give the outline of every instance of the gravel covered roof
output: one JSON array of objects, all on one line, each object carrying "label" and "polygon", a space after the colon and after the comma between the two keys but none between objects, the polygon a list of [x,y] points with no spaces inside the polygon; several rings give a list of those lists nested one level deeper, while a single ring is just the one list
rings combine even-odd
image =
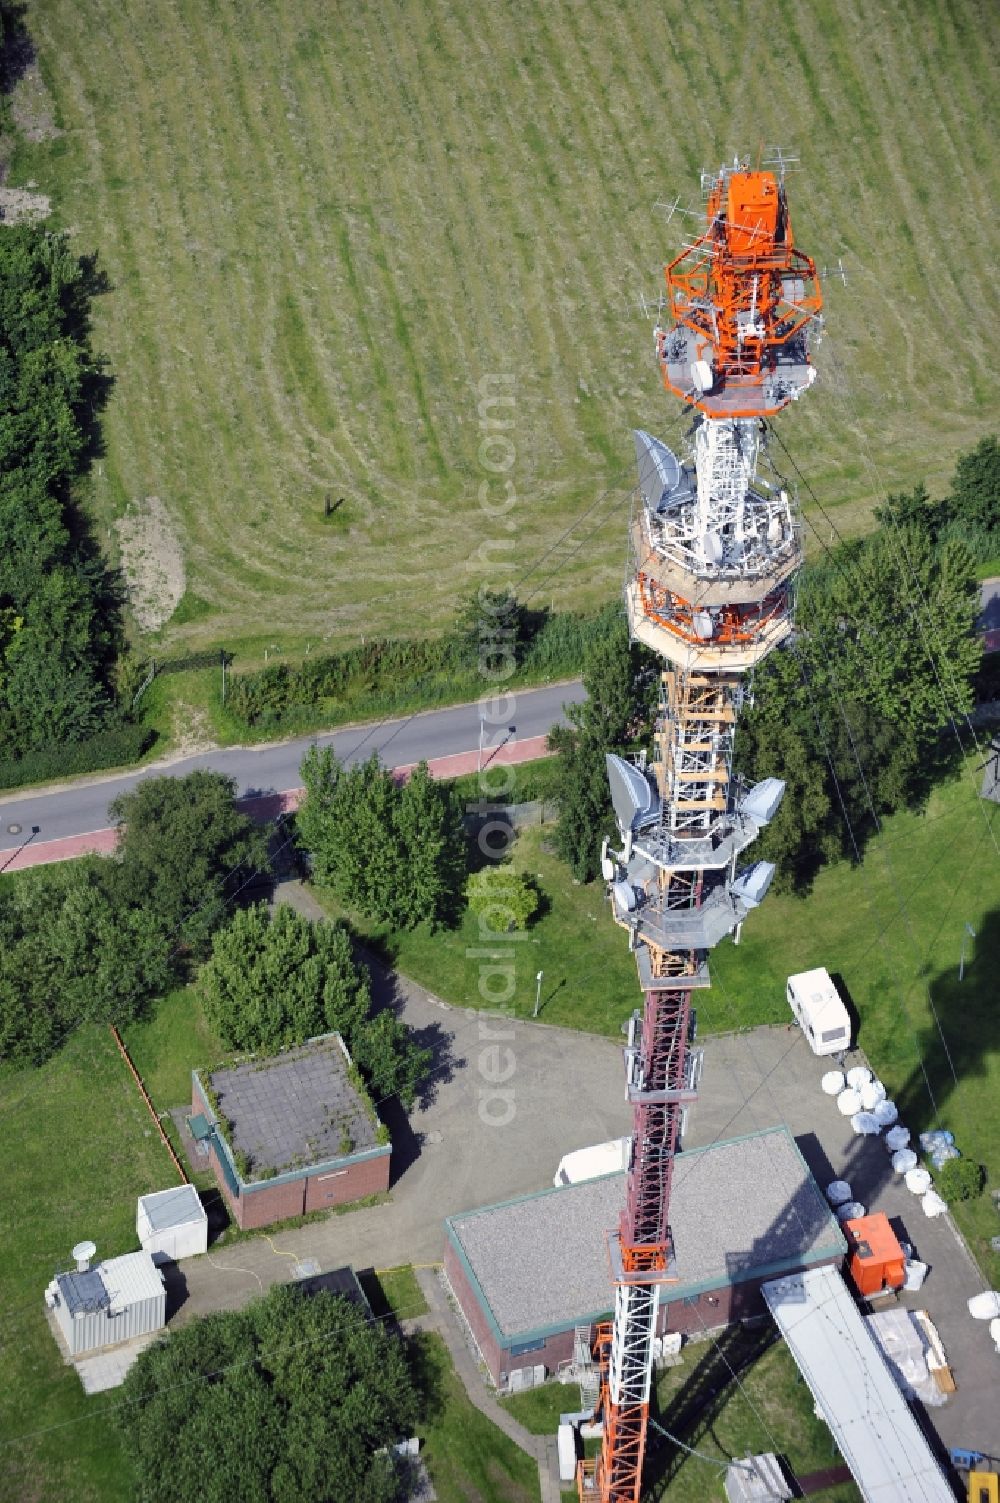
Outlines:
[{"label": "gravel covered roof", "polygon": [[[675,1163],[670,1215],[678,1281],[666,1296],[673,1301],[693,1289],[720,1287],[794,1258],[803,1262],[841,1252],[845,1245],[839,1228],[787,1129],[782,1127],[679,1154]],[[482,1300],[505,1339],[567,1325],[610,1309],[612,1298],[607,1232],[616,1227],[625,1196],[625,1174],[614,1174],[449,1218],[445,1225],[465,1256]]]},{"label": "gravel covered roof", "polygon": [[215,1071],[209,1078],[221,1111],[231,1125],[230,1146],[249,1155],[255,1174],[265,1167],[281,1171],[343,1157],[344,1132],[351,1139],[351,1153],[375,1147],[377,1125],[349,1079],[347,1059],[338,1035],[329,1035],[278,1055]]}]

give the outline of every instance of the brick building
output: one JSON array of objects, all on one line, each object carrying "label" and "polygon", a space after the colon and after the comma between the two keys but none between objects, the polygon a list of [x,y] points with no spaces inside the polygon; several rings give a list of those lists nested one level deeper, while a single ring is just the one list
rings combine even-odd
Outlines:
[{"label": "brick building", "polygon": [[255,1228],[360,1199],[389,1189],[391,1146],[368,1097],[351,1078],[351,1059],[340,1036],[332,1033],[270,1058],[245,1061],[205,1077],[193,1071],[191,1132],[204,1147],[233,1218],[242,1229]]},{"label": "brick building", "polygon": [[[617,1173],[523,1197],[447,1219],[444,1262],[447,1275],[494,1383],[504,1389],[517,1369],[544,1367],[549,1374],[573,1357],[575,1332],[609,1316],[613,1295],[607,1241],[624,1205],[626,1175]],[[842,1263],[847,1241],[787,1129],[782,1127],[680,1153],[675,1162],[671,1203],[675,1280],[661,1290],[658,1330],[694,1335],[766,1312],[759,1285],[769,1278],[823,1263]]]}]

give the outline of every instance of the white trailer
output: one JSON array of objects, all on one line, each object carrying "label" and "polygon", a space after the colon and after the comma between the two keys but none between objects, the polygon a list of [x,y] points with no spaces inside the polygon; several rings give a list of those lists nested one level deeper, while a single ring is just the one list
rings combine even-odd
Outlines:
[{"label": "white trailer", "polygon": [[826,969],[817,968],[791,976],[787,979],[786,996],[793,1013],[804,1033],[815,1055],[835,1054],[847,1050],[851,1043],[851,1024],[849,1014]]}]

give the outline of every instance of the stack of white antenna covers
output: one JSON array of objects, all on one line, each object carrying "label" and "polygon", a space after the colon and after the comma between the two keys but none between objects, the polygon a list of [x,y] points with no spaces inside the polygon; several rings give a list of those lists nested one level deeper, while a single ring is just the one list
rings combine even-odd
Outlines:
[{"label": "stack of white antenna covers", "polygon": [[928,1189],[926,1193],[922,1196],[921,1203],[924,1213],[927,1217],[932,1218],[945,1213],[948,1209],[947,1204],[933,1189]]},{"label": "stack of white antenna covers", "polygon": [[844,1089],[845,1083],[844,1073],[840,1070],[831,1070],[823,1075],[820,1083],[822,1091],[829,1096],[837,1096]]},{"label": "stack of white antenna covers", "polygon": [[879,1129],[890,1128],[898,1121],[898,1110],[894,1102],[888,1099],[882,1099],[873,1107],[873,1114],[879,1125]]},{"label": "stack of white antenna covers", "polygon": [[856,1134],[877,1136],[882,1129],[877,1116],[871,1111],[861,1111],[854,1114],[851,1119],[852,1128]]},{"label": "stack of white antenna covers", "polygon": [[845,1117],[852,1117],[861,1109],[861,1101],[859,1093],[856,1089],[849,1087],[840,1092],[837,1098],[838,1109]]},{"label": "stack of white antenna covers", "polygon": [[910,1192],[922,1197],[931,1186],[931,1175],[924,1167],[915,1167],[908,1170],[905,1174],[905,1183]]},{"label": "stack of white antenna covers", "polygon": [[860,1093],[862,1104],[862,1109],[866,1111],[873,1111],[879,1102],[883,1101],[887,1096],[887,1092],[883,1083],[877,1079],[873,1079],[860,1086]]},{"label": "stack of white antenna covers", "polygon": [[1000,1318],[1000,1293],[994,1290],[987,1290],[970,1297],[967,1302],[970,1315],[979,1320],[992,1320]]},{"label": "stack of white antenna covers", "polygon": [[826,1196],[830,1204],[835,1207],[842,1205],[852,1199],[852,1191],[848,1182],[841,1180],[835,1180],[827,1186]]},{"label": "stack of white antenna covers", "polygon": [[910,1134],[909,1129],[900,1124],[888,1128],[884,1139],[887,1150],[893,1154],[900,1150],[908,1147],[910,1140]]},{"label": "stack of white antenna covers", "polygon": [[918,1161],[916,1153],[908,1147],[903,1147],[893,1153],[891,1162],[894,1173],[904,1175],[916,1169]]},{"label": "stack of white antenna covers", "polygon": [[866,1208],[862,1203],[855,1201],[848,1201],[837,1208],[836,1214],[838,1221],[842,1224],[847,1221],[854,1220],[864,1217]]},{"label": "stack of white antenna covers", "polygon": [[847,1085],[858,1092],[873,1080],[872,1071],[865,1066],[856,1066],[847,1071],[846,1077]]}]

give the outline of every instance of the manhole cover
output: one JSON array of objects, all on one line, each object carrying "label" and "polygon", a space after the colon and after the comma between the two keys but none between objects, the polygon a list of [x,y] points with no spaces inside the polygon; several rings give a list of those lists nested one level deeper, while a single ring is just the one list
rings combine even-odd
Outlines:
[{"label": "manhole cover", "polygon": [[439,1131],[432,1131],[427,1133],[424,1140],[428,1144],[440,1144],[443,1140],[443,1134]]},{"label": "manhole cover", "polygon": [[8,833],[12,835],[16,835],[20,833],[22,828],[19,823],[13,823],[8,826]]},{"label": "manhole cover", "polygon": [[313,1259],[305,1259],[301,1261],[293,1263],[292,1273],[295,1279],[301,1279],[313,1276],[318,1275],[320,1270],[318,1261]]}]

